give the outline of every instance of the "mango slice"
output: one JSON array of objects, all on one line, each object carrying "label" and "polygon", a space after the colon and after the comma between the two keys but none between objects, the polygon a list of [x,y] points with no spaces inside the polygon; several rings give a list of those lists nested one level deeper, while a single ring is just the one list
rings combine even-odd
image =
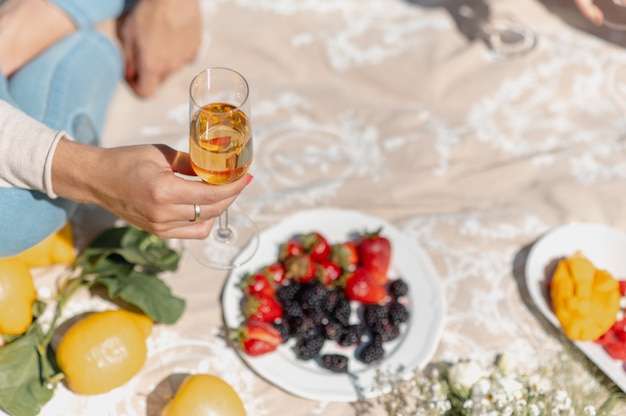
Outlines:
[{"label": "mango slice", "polygon": [[588,341],[595,340],[605,333],[615,323],[620,306],[620,293],[618,281],[608,272],[597,268],[585,257],[579,252],[571,256],[560,260],[554,273],[550,288],[550,295],[554,312],[568,338],[573,340]]}]

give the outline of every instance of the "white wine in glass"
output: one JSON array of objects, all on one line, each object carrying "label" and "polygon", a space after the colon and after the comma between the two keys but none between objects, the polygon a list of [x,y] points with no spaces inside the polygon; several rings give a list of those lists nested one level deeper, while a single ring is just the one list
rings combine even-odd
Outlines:
[{"label": "white wine in glass", "polygon": [[[249,171],[253,158],[253,144],[250,120],[249,87],[244,77],[236,71],[226,68],[209,68],[196,75],[190,84],[190,121],[189,150],[193,171],[206,183],[215,186],[231,183],[241,178]],[[240,266],[249,260],[256,251],[258,244],[258,233],[254,222],[242,212],[227,209],[216,222],[208,238],[204,240],[189,240],[188,247],[193,256],[204,265],[217,269],[229,269]]]}]

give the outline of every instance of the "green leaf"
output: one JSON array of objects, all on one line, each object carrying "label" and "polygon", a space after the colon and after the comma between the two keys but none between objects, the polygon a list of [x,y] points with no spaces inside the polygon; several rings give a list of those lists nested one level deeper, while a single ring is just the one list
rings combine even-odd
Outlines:
[{"label": "green leaf", "polygon": [[84,252],[85,257],[90,259],[80,264],[83,268],[83,274],[124,275],[128,274],[133,270],[134,265],[125,261],[122,257],[116,256],[114,250],[109,250],[103,253],[101,251],[88,248]]},{"label": "green leaf", "polygon": [[99,276],[95,279],[95,283],[105,285],[108,291],[108,294],[111,299],[119,298],[137,307],[154,321],[169,324],[176,322],[185,310],[185,301],[173,295],[169,287],[161,280],[156,275],[138,271],[132,271],[129,275],[113,277],[111,276]]},{"label": "green leaf", "polygon": [[39,414],[40,410],[52,397],[53,389],[47,387],[49,374],[45,374],[42,369],[47,369],[46,373],[52,369],[46,354],[40,352],[39,346],[44,338],[40,327],[36,325],[27,334],[0,348],[0,404],[5,411],[14,416],[27,416]]},{"label": "green leaf", "polygon": [[181,256],[177,252],[169,248],[165,241],[147,232],[134,227],[109,228],[95,238],[89,246],[77,259],[77,264],[83,267],[86,273],[97,273],[105,271],[113,263],[130,264],[157,271],[176,271]]}]

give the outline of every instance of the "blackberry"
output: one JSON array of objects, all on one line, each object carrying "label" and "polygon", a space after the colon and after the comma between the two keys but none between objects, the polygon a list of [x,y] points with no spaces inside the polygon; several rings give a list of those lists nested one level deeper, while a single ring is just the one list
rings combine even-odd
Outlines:
[{"label": "blackberry", "polygon": [[391,281],[389,285],[389,294],[395,299],[407,295],[409,289],[407,283],[403,279],[399,278],[398,279]]},{"label": "blackberry", "polygon": [[340,300],[340,299],[344,298],[343,291],[335,290],[328,290],[328,294],[325,300],[324,305],[324,309],[329,315],[333,311]]},{"label": "blackberry", "polygon": [[383,344],[379,337],[374,337],[372,341],[367,344],[361,349],[357,353],[356,358],[360,361],[366,364],[370,364],[374,362],[382,359],[384,355],[384,351]]},{"label": "blackberry", "polygon": [[300,297],[301,302],[304,309],[323,309],[326,300],[328,296],[328,289],[320,282],[315,282],[308,285],[304,288]]},{"label": "blackberry", "polygon": [[287,320],[285,319],[281,319],[279,320],[275,320],[272,324],[279,332],[282,338],[284,344],[290,337],[290,326]]},{"label": "blackberry", "polygon": [[397,324],[403,323],[407,321],[409,317],[409,313],[407,309],[404,305],[400,303],[394,302],[389,307],[389,318],[392,323]]},{"label": "blackberry", "polygon": [[309,338],[305,338],[299,339],[294,347],[295,354],[298,359],[305,360],[309,360],[315,358],[320,352],[324,344],[325,340],[322,335],[318,335]]},{"label": "blackberry", "polygon": [[344,373],[348,371],[348,364],[349,360],[346,356],[339,354],[325,354],[321,356],[319,361],[321,366],[322,367],[336,373]]},{"label": "blackberry", "polygon": [[302,316],[304,317],[300,317],[294,318],[289,321],[290,331],[291,335],[297,338],[311,338],[321,334],[321,327],[314,322],[310,317]]},{"label": "blackberry", "polygon": [[349,323],[351,312],[351,306],[349,300],[345,298],[341,298],[338,302],[333,311],[331,315],[334,318],[345,326],[347,326]]},{"label": "blackberry", "polygon": [[343,334],[344,327],[341,323],[333,319],[332,319],[325,323],[322,327],[322,332],[327,340],[336,341],[340,339],[342,332]]},{"label": "blackberry", "polygon": [[365,324],[369,327],[373,327],[376,323],[387,319],[388,315],[388,310],[386,306],[378,304],[374,304],[365,306],[363,313],[363,319]]},{"label": "blackberry", "polygon": [[301,306],[298,301],[294,301],[289,301],[285,302],[287,303],[283,303],[283,311],[284,315],[288,318],[302,317],[304,313]]},{"label": "blackberry", "polygon": [[312,309],[306,310],[304,312],[306,317],[310,318],[314,323],[316,325],[320,326],[326,319],[327,321],[327,315],[325,311],[323,309],[319,309],[315,308],[316,309]]},{"label": "blackberry", "polygon": [[360,344],[361,339],[365,332],[365,328],[361,325],[357,324],[353,324],[348,326],[344,328],[339,337],[338,341],[339,345],[347,347]]},{"label": "blackberry", "polygon": [[276,297],[279,302],[283,305],[293,301],[297,301],[301,285],[295,282],[291,282],[288,284],[279,286],[276,290]]},{"label": "blackberry", "polygon": [[382,341],[385,342],[391,341],[397,338],[400,334],[400,330],[399,325],[395,325],[388,321],[385,321],[382,325],[376,327],[376,329],[371,331],[375,336],[379,336]]}]

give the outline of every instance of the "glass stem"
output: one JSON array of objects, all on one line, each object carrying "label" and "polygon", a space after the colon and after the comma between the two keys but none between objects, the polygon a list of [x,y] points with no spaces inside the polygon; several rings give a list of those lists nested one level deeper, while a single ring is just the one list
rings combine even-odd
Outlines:
[{"label": "glass stem", "polygon": [[218,223],[217,236],[219,240],[225,241],[231,239],[232,232],[228,224],[228,210],[225,210],[223,214],[219,216]]}]

